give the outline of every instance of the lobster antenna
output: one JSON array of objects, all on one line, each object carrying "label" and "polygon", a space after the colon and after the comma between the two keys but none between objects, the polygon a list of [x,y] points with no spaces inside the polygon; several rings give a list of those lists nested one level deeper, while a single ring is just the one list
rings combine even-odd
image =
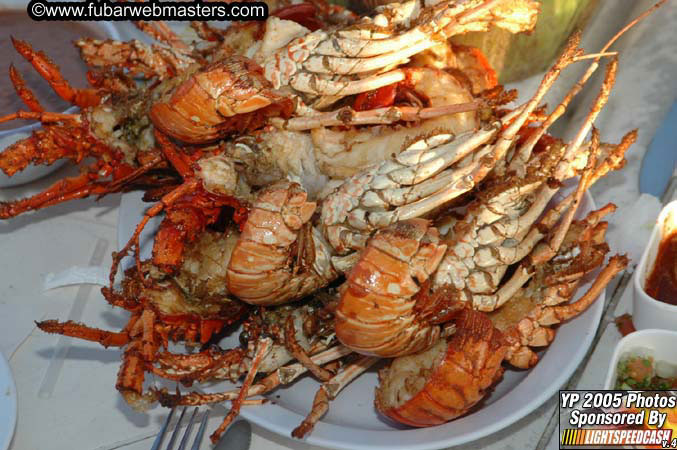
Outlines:
[{"label": "lobster antenna", "polygon": [[611,56],[615,56],[617,52],[608,52],[608,50],[622,35],[664,4],[668,0],[661,0],[650,8],[628,23],[611,38],[603,47],[599,52],[593,55],[584,55],[576,58],[577,62],[594,56],[594,60],[582,76],[557,106],[546,120],[527,140],[515,154],[510,163],[509,170],[518,170],[528,160],[535,145],[545,133],[548,128],[562,115],[573,98],[580,92],[582,88],[599,66],[599,62],[602,57]]}]

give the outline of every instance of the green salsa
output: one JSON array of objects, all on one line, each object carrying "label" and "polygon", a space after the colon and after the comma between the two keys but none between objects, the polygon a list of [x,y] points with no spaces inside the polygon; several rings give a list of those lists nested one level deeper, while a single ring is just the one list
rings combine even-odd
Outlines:
[{"label": "green salsa", "polygon": [[657,375],[654,361],[652,357],[644,357],[634,356],[622,359],[618,362],[617,369],[617,377],[615,385],[615,389],[622,390],[665,390],[677,388],[677,377],[664,378]]}]

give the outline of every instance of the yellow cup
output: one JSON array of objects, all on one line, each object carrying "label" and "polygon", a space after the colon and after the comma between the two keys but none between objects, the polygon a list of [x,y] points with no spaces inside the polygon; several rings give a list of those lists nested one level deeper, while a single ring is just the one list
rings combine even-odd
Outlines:
[{"label": "yellow cup", "polygon": [[477,32],[451,38],[453,42],[480,48],[484,52],[492,66],[499,75],[499,82],[503,84],[520,80],[544,71],[551,65],[562,50],[569,36],[577,29],[583,28],[598,4],[598,0],[541,0],[541,9],[535,29],[530,35],[526,33],[515,35],[501,29],[493,28],[487,32]]}]

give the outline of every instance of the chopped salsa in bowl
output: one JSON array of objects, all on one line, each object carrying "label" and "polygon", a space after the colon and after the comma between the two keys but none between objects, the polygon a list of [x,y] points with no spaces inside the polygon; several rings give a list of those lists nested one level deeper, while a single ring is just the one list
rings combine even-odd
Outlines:
[{"label": "chopped salsa in bowl", "polygon": [[629,356],[620,359],[617,366],[615,388],[619,390],[662,390],[677,389],[677,366],[675,365],[662,362],[656,363],[652,356]]}]

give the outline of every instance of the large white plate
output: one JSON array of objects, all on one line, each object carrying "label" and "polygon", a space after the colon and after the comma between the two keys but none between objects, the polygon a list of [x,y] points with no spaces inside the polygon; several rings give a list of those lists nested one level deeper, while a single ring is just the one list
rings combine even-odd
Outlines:
[{"label": "large white plate", "polygon": [[[311,444],[340,449],[400,449],[417,450],[442,448],[461,444],[487,436],[517,421],[544,403],[569,379],[585,355],[596,332],[603,310],[604,294],[582,315],[560,327],[555,341],[541,356],[541,360],[536,367],[528,371],[507,369],[503,378],[476,411],[464,417],[443,425],[422,429],[413,429],[395,424],[377,414],[373,406],[373,393],[377,382],[376,369],[364,374],[348,386],[331,404],[329,411],[306,440]],[[306,377],[285,388],[274,391],[269,397],[271,401],[265,405],[243,408],[242,416],[273,432],[289,437],[292,430],[300,424],[311,407],[319,383]],[[122,247],[131,235],[147,206],[142,202],[140,193],[130,193],[123,196],[119,213],[118,239]],[[143,258],[150,257],[152,232],[159,223],[159,217],[147,225],[141,240]],[[587,193],[578,211],[577,217],[583,216],[595,208],[593,199]],[[226,390],[232,387],[230,383],[223,382],[201,387],[206,391],[211,392]],[[232,336],[221,345],[233,347],[237,345],[237,336]],[[590,281],[579,288],[579,297],[590,285]],[[561,193],[568,193],[573,186],[571,182]],[[132,262],[127,257],[127,266]]]},{"label": "large white plate", "polygon": [[10,367],[1,352],[0,354],[0,449],[5,450],[9,448],[15,429],[17,414],[17,401],[16,390]]}]

